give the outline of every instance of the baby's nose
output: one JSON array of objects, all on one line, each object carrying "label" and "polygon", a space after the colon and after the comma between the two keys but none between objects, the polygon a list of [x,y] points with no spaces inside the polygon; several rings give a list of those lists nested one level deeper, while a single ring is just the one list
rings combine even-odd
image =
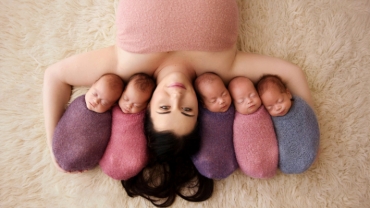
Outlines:
[{"label": "baby's nose", "polygon": [[225,100],[221,98],[220,97],[219,102],[220,104],[224,104],[225,102]]},{"label": "baby's nose", "polygon": [[93,100],[96,104],[100,104],[98,103],[100,102],[98,98],[96,98]]}]

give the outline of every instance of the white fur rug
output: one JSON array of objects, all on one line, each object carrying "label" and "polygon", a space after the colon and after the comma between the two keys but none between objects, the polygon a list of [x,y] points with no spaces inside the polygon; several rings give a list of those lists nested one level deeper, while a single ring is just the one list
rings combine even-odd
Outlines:
[{"label": "white fur rug", "polygon": [[[241,20],[239,44],[241,50],[284,58],[300,66],[306,73],[315,103],[315,107],[321,128],[321,145],[319,159],[307,172],[297,175],[287,175],[279,173],[274,179],[262,180],[252,179],[237,171],[225,180],[216,181],[214,196],[204,203],[190,203],[178,198],[172,207],[275,207],[279,208],[300,207],[342,207],[355,208],[366,207],[370,205],[370,64],[370,0],[290,0],[282,1],[260,0],[238,0]],[[46,143],[43,119],[42,96],[43,72],[49,65],[73,54],[100,48],[113,44],[115,39],[115,15],[117,0],[103,1],[81,0],[53,0],[23,1],[1,0],[0,5],[0,159],[0,207],[70,207],[74,208],[91,207],[151,207],[150,203],[141,198],[131,198],[127,196],[120,183],[103,174],[99,168],[80,174],[66,174],[58,172],[52,165]]]}]

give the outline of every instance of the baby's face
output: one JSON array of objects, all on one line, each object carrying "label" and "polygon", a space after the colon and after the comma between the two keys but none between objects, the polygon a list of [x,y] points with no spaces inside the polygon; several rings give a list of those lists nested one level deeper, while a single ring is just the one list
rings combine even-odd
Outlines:
[{"label": "baby's face", "polygon": [[109,88],[107,83],[106,83],[102,80],[98,80],[98,81],[94,83],[88,91],[85,96],[85,100],[87,108],[92,111],[99,113],[102,113],[107,111],[115,104],[118,99],[120,94],[117,90],[113,90]]},{"label": "baby's face", "polygon": [[287,114],[292,104],[291,100],[292,96],[288,89],[287,91],[282,93],[277,87],[269,87],[261,96],[261,97],[263,104],[271,116],[283,116]]},{"label": "baby's face", "polygon": [[119,105],[123,113],[136,113],[140,112],[146,108],[151,95],[149,90],[148,90],[144,92],[140,90],[135,88],[133,82],[129,82],[122,95],[119,101]]},{"label": "baby's face", "polygon": [[248,80],[244,82],[239,82],[235,85],[229,89],[233,99],[233,101],[236,111],[242,114],[249,114],[253,113],[258,110],[258,109],[261,105],[261,100],[253,84],[253,83]]},{"label": "baby's face", "polygon": [[205,83],[201,84],[199,91],[201,95],[203,104],[205,108],[212,112],[226,112],[229,108],[231,104],[231,97],[229,93],[221,79],[217,79],[210,83]]}]

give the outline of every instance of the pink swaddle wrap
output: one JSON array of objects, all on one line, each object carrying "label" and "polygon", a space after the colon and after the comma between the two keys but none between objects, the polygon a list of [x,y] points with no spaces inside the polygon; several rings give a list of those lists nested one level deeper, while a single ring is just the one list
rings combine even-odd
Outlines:
[{"label": "pink swaddle wrap", "polygon": [[270,178],[275,175],[278,167],[278,145],[271,117],[262,105],[255,113],[244,115],[237,112],[235,114],[233,130],[234,134],[233,138],[236,157],[241,171],[247,175],[254,178]]},{"label": "pink swaddle wrap", "polygon": [[134,114],[124,114],[121,110],[119,106],[115,106],[112,110],[112,126],[111,137],[105,152],[99,164],[104,173],[117,180],[126,180],[138,174],[147,163],[148,159],[147,142],[144,132],[144,123],[145,111]]},{"label": "pink swaddle wrap", "polygon": [[117,45],[124,50],[135,53],[162,52],[183,50],[192,51],[219,51],[231,48],[236,42],[238,34],[238,8],[235,0],[121,0],[119,3],[116,17],[117,31]]}]

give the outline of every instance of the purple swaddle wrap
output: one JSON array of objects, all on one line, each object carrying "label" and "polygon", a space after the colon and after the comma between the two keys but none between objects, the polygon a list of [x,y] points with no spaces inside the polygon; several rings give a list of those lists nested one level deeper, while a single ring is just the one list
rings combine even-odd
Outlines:
[{"label": "purple swaddle wrap", "polygon": [[126,180],[136,175],[144,168],[147,163],[148,159],[147,142],[144,131],[144,123],[145,111],[133,114],[126,114],[122,112],[119,106],[115,106],[112,110],[112,128],[111,137],[105,152],[99,163],[104,173],[117,180]]},{"label": "purple swaddle wrap", "polygon": [[221,179],[225,178],[231,174],[238,168],[238,166],[235,155],[233,141],[233,123],[235,112],[234,106],[232,104],[227,112],[221,113],[217,113],[211,112],[200,106],[199,109],[199,119],[201,143],[199,152],[192,157],[193,162],[200,173],[206,177],[214,179]]},{"label": "purple swaddle wrap", "polygon": [[233,130],[234,134],[233,138],[236,157],[240,168],[243,173],[254,178],[270,178],[275,175],[278,167],[278,146],[273,124],[270,116],[262,104],[261,107],[255,112],[251,114],[245,115],[236,112],[235,115]]},{"label": "purple swaddle wrap", "polygon": [[302,173],[308,169],[314,161],[317,155],[319,146],[320,134],[318,122],[314,112],[310,106],[302,99],[296,96],[293,96],[294,100],[290,110],[285,116],[277,117],[272,117],[273,122],[278,142],[279,150],[279,168],[283,173],[294,174]]},{"label": "purple swaddle wrap", "polygon": [[111,130],[111,120],[112,122],[111,110],[104,113],[97,113],[87,109],[84,94],[75,99],[68,107],[57,125],[53,136],[52,147],[56,161],[62,169],[69,172],[80,171],[91,169],[97,166],[100,160],[103,155],[110,138]]}]

